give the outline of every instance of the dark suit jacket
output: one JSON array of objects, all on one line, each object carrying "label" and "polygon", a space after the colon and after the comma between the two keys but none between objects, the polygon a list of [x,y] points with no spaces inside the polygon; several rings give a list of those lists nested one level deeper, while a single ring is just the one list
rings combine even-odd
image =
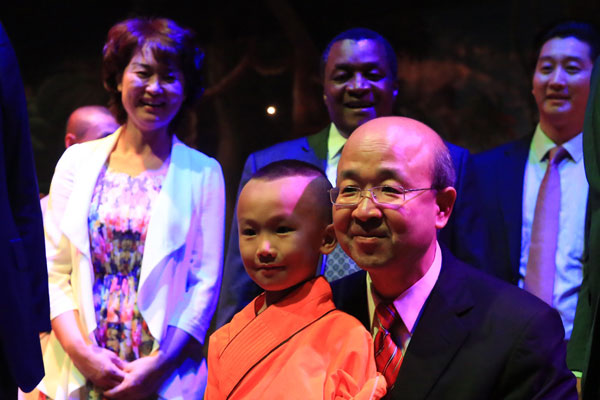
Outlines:
[{"label": "dark suit jacket", "polygon": [[599,311],[600,291],[600,57],[595,64],[585,118],[583,140],[584,161],[587,179],[589,183],[589,192],[586,227],[586,248],[584,256],[583,282],[581,287],[572,334],[568,347],[568,364],[571,369],[584,372],[582,386],[583,400],[600,399],[600,315]]},{"label": "dark suit jacket", "polygon": [[[454,163],[457,175],[456,185],[458,196],[454,211],[448,224],[439,234],[440,240],[451,248],[454,253],[462,259],[473,264],[481,264],[483,259],[482,247],[479,242],[480,235],[476,225],[479,221],[477,211],[463,199],[473,197],[469,194],[473,187],[473,182],[470,171],[470,155],[466,149],[447,143]],[[223,277],[220,296],[215,318],[217,328],[225,324],[248,303],[262,291],[248,276],[245,271],[240,257],[237,230],[237,221],[234,215],[232,223],[228,247],[224,265]],[[297,159],[314,165],[325,171],[327,164],[327,145],[329,126],[314,135],[280,143],[263,150],[251,154],[245,164],[239,187],[239,191],[257,170],[272,162],[287,159]]]},{"label": "dark suit jacket", "polygon": [[519,279],[519,269],[521,244],[523,184],[524,180],[525,167],[531,141],[531,136],[521,139],[473,156],[473,164],[478,190],[476,198],[480,205],[487,227],[483,232],[486,249],[486,263],[483,269],[495,276],[505,281],[517,284]]},{"label": "dark suit jacket", "polygon": [[50,330],[48,287],[41,213],[31,148],[25,97],[15,55],[4,29],[0,24],[0,251],[2,258],[0,273],[0,373],[5,373],[4,368],[9,369],[13,382],[26,391],[32,390],[44,375],[39,337],[39,332]]},{"label": "dark suit jacket", "polygon": [[[407,349],[394,387],[386,398],[403,400],[422,399],[458,399],[462,400],[501,399],[559,399],[564,400],[577,399],[574,375],[566,368],[565,357],[564,332],[559,314],[540,300],[529,294],[466,265],[454,258],[448,250],[442,247],[442,266],[439,278],[426,302]],[[333,297],[337,308],[355,316],[369,329],[365,271],[361,271],[332,283]]]}]

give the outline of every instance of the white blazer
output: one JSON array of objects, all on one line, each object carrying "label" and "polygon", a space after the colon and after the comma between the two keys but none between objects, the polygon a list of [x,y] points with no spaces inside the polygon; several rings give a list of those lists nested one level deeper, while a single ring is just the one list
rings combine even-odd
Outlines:
[{"label": "white blazer", "polygon": [[[160,192],[153,205],[144,248],[138,291],[137,305],[154,338],[162,342],[168,324],[182,329],[203,344],[216,304],[222,273],[225,197],[222,171],[218,161],[188,147],[174,136],[169,167]],[[93,342],[96,323],[92,292],[93,279],[88,228],[88,217],[92,194],[99,174],[120,135],[121,129],[101,140],[74,145],[67,149],[57,164],[51,185],[47,211],[44,217],[51,311],[51,319],[67,311],[78,310],[82,325]],[[37,388],[55,400],[78,398],[78,389],[85,384],[85,379],[62,348],[55,335],[51,334],[44,355],[45,377]],[[200,354],[192,356],[164,384],[159,391],[160,396],[171,399],[201,398],[206,380],[206,365]]]}]

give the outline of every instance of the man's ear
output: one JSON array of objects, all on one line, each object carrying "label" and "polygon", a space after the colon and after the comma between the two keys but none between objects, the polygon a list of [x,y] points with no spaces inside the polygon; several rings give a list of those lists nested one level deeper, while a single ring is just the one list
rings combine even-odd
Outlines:
[{"label": "man's ear", "polygon": [[76,143],[77,143],[77,138],[75,134],[68,132],[65,136],[65,148],[67,148]]},{"label": "man's ear", "polygon": [[335,248],[337,244],[337,240],[335,234],[334,227],[333,229],[333,224],[329,224],[324,230],[320,250],[322,254],[328,254],[332,252]]},{"label": "man's ear", "polygon": [[447,223],[450,217],[457,195],[456,190],[452,187],[448,187],[437,191],[436,198],[436,202],[438,209],[436,217],[436,227],[438,230],[443,228]]}]

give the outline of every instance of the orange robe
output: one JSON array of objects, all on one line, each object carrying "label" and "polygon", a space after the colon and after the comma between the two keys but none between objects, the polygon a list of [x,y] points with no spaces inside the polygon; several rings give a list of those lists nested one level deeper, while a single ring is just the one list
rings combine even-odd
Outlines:
[{"label": "orange robe", "polygon": [[205,394],[205,400],[228,399],[352,399],[379,399],[386,393],[386,381],[376,370],[371,334],[354,317],[335,309],[329,284],[322,276],[305,283],[280,301],[268,307],[257,316],[255,310],[258,297],[233,317],[232,321],[215,332],[210,338],[208,354],[208,382]]}]

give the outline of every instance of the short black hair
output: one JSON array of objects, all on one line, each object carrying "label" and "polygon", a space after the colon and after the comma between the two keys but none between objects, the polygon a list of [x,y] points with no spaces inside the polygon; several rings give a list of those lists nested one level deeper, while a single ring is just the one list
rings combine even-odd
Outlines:
[{"label": "short black hair", "polygon": [[326,177],[323,171],[317,167],[309,163],[303,161],[292,159],[284,159],[267,164],[258,170],[252,175],[251,179],[258,178],[262,178],[267,180],[271,180],[284,177],[295,176],[321,176]]},{"label": "short black hair", "polygon": [[320,72],[322,80],[325,76],[325,68],[329,55],[331,49],[334,44],[340,41],[347,40],[357,41],[364,40],[372,40],[381,44],[384,48],[389,68],[392,75],[396,80],[397,74],[397,56],[390,42],[380,34],[368,28],[356,27],[339,33],[326,46],[322,54],[320,62]]},{"label": "short black hair", "polygon": [[308,185],[307,190],[311,190],[314,194],[315,203],[314,206],[320,210],[327,225],[332,222],[332,207],[329,195],[329,190],[333,187],[324,172],[314,165],[299,160],[289,159],[285,159],[270,163],[263,167],[253,174],[249,181],[256,179],[271,181],[282,178],[298,176],[309,177],[314,177],[313,181]]},{"label": "short black hair", "polygon": [[555,23],[541,32],[536,41],[536,63],[541,50],[545,43],[554,38],[565,38],[572,37],[582,42],[586,43],[589,47],[589,57],[593,63],[600,53],[600,35],[596,27],[591,23],[583,21],[568,20],[557,23]]},{"label": "short black hair", "polygon": [[433,153],[433,160],[432,183],[431,187],[436,190],[442,190],[450,186],[454,187],[456,179],[456,174],[454,166],[449,150],[443,141],[440,140],[441,143],[434,148]]}]

